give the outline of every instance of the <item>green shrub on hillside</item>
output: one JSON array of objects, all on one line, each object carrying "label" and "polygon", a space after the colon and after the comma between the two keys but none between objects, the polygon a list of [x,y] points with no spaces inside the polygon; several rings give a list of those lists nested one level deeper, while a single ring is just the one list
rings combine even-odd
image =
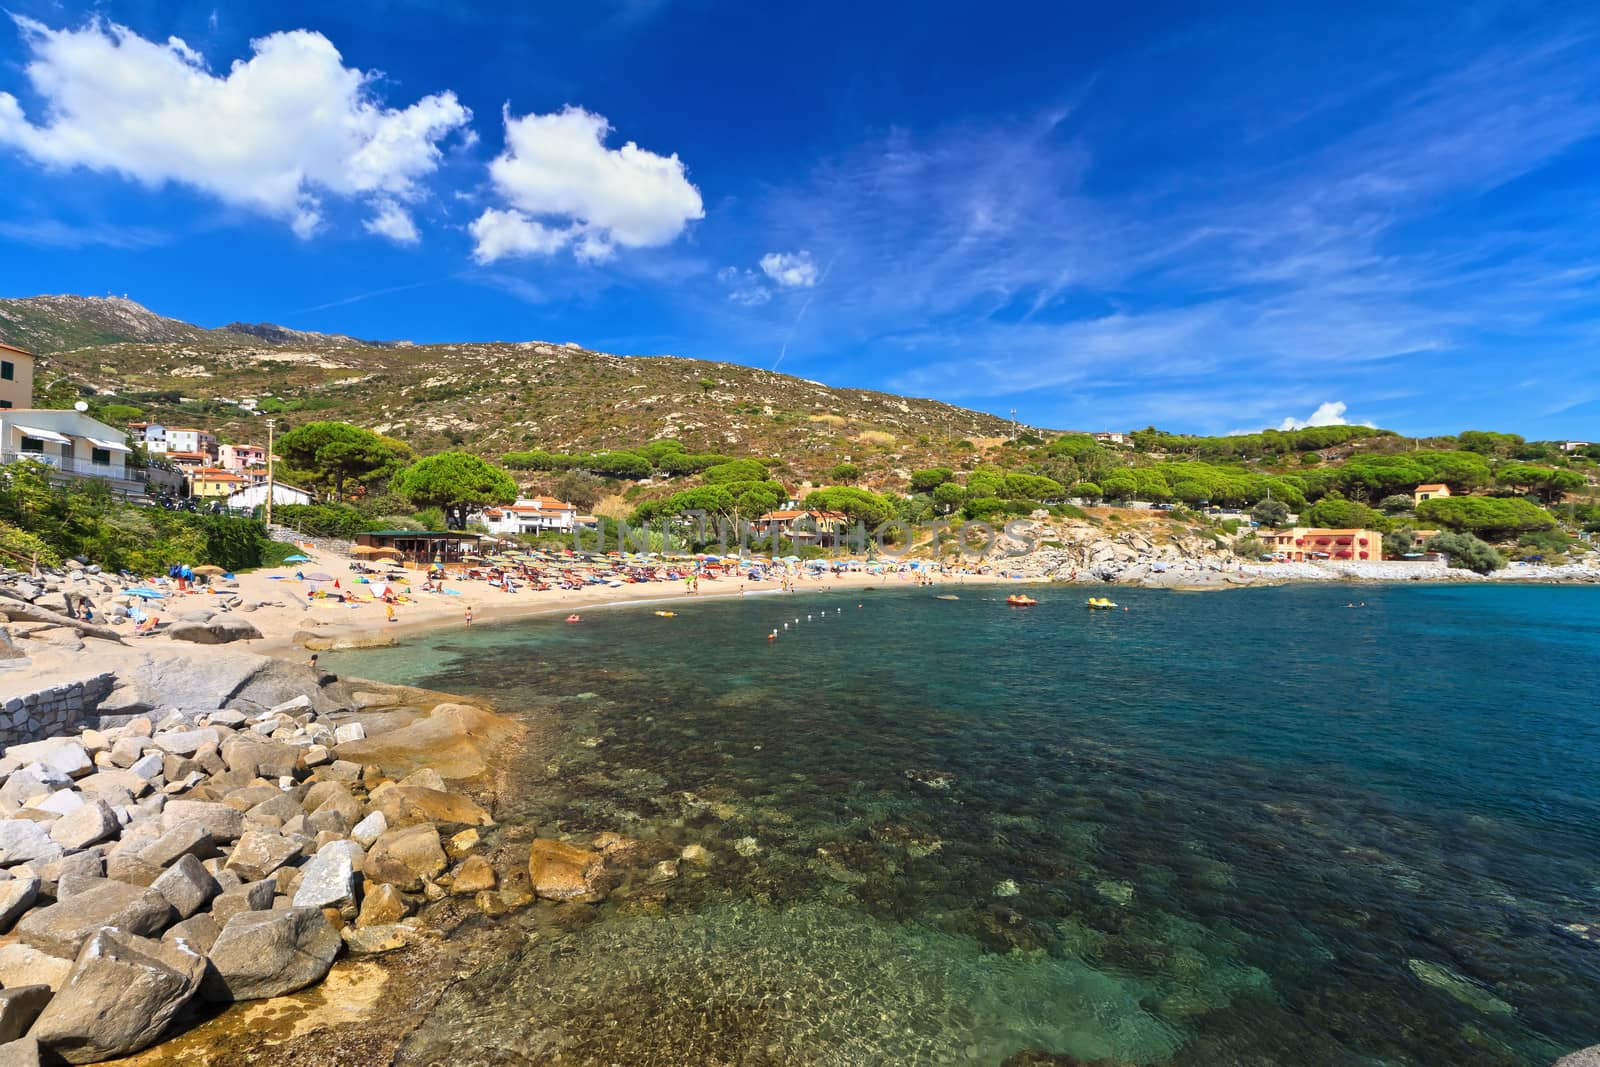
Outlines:
[{"label": "green shrub on hillside", "polygon": [[309,536],[352,540],[358,532],[386,528],[373,521],[377,517],[368,514],[365,510],[342,504],[289,505],[274,504],[273,521]]}]

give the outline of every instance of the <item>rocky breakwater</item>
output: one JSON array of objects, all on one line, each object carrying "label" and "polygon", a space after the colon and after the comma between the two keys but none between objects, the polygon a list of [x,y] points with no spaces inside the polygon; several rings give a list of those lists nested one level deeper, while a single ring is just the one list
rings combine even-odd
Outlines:
[{"label": "rocky breakwater", "polygon": [[[275,997],[321,982],[340,955],[388,952],[427,934],[426,910],[435,902],[466,895],[491,912],[531,900],[531,892],[501,896],[502,875],[484,854],[493,818],[465,792],[467,779],[486,782],[496,746],[514,740],[520,727],[479,708],[438,701],[439,694],[341,681],[289,663],[255,671],[257,697],[299,681],[304,691],[268,707],[238,693],[232,671],[208,675],[196,659],[182,703],[148,715],[114,716],[71,735],[12,745],[0,755],[0,1063],[97,1062],[140,1050],[194,1023],[204,1006]],[[124,703],[138,703],[147,679],[121,687]]]}]

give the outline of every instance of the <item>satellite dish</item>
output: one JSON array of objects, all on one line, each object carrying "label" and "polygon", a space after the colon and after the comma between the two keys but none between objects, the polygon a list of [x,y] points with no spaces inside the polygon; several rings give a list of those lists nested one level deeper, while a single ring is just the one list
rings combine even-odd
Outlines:
[{"label": "satellite dish", "polygon": [[88,404],[84,401],[80,400],[74,404],[74,410],[81,413],[88,411]]}]

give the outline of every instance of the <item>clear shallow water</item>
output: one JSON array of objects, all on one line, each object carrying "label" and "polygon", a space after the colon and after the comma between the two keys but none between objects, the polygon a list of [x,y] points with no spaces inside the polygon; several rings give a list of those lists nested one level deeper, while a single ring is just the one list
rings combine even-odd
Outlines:
[{"label": "clear shallow water", "polygon": [[536,909],[482,931],[489,962],[450,992],[408,1045],[404,1063],[989,1063],[1029,1050],[1139,1064],[1541,1064],[1600,1037],[1600,950],[1563,926],[1600,920],[1600,590],[1551,588],[1279,588],[1199,595],[1115,589],[1129,613],[1086,613],[1083,590],[1039,589],[1040,608],[1007,610],[992,589],[944,587],[958,603],[907,589],[686,604],[674,620],[637,610],[589,611],[581,627],[548,620],[437,635],[403,648],[325,657],[333,669],[483,695],[559,728],[530,752],[501,814],[513,834],[621,831],[665,850],[701,842],[716,861],[663,887],[629,887],[601,909]]}]

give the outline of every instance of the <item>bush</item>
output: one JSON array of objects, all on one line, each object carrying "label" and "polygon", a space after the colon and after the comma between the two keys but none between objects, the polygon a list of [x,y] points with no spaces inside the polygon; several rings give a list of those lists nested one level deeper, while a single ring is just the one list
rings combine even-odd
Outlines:
[{"label": "bush", "polygon": [[1448,555],[1450,568],[1467,569],[1482,574],[1486,574],[1503,567],[1506,563],[1499,552],[1492,546],[1470,533],[1441,532],[1427,543],[1428,550]]},{"label": "bush", "polygon": [[1411,509],[1414,502],[1411,496],[1403,494],[1394,494],[1383,498],[1378,505],[1379,509],[1391,515],[1403,513]]},{"label": "bush", "polygon": [[43,566],[58,566],[62,558],[38,536],[6,523],[0,522],[0,565],[12,569],[28,569],[34,561]]},{"label": "bush", "polygon": [[363,511],[349,505],[335,504],[301,505],[278,504],[274,506],[274,522],[311,536],[352,540],[356,534],[365,530],[381,529]]}]

